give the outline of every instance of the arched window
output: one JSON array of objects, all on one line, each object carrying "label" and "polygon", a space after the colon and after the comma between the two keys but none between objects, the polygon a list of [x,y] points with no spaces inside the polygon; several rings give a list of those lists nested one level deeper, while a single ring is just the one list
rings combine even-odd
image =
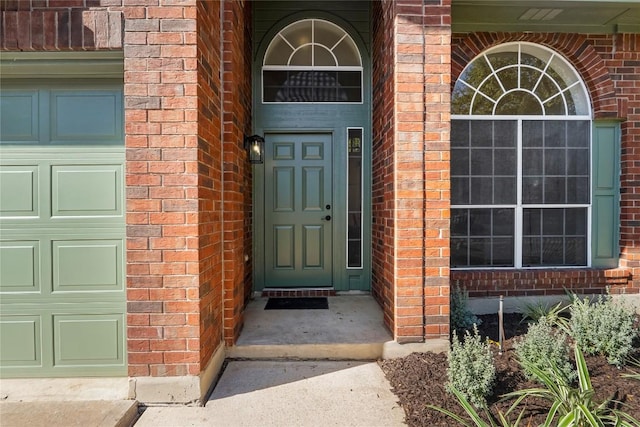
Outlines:
[{"label": "arched window", "polygon": [[465,69],[456,83],[452,96],[451,161],[451,268],[504,267],[589,266],[589,226],[591,202],[590,181],[591,149],[591,124],[589,99],[581,78],[566,60],[549,49],[529,43],[509,43],[491,49],[475,58]]},{"label": "arched window", "polygon": [[268,103],[362,103],[362,62],[357,46],[351,37],[340,27],[327,21],[316,19],[306,19],[292,24],[281,30],[270,43],[265,54],[262,70],[263,102]]}]

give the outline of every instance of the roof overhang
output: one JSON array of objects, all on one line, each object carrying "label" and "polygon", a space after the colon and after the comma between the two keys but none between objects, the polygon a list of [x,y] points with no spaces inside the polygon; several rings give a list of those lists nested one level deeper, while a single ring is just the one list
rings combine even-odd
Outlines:
[{"label": "roof overhang", "polygon": [[610,0],[452,0],[452,31],[458,32],[502,31],[509,32],[550,32],[604,34],[640,33],[640,0],[615,1]]}]

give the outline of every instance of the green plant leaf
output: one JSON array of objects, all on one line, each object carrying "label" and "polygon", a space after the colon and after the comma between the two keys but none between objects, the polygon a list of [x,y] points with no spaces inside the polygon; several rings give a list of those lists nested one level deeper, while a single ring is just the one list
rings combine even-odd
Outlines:
[{"label": "green plant leaf", "polygon": [[[428,408],[435,410],[444,414],[450,417],[459,423],[460,423],[461,426],[466,427],[473,427],[473,426],[456,414],[443,408],[438,407],[433,405],[427,405]],[[477,425],[476,423],[477,427],[482,427],[486,426],[486,424],[482,425]]]},{"label": "green plant leaf", "polygon": [[574,412],[573,411],[566,414],[566,415],[561,418],[557,425],[557,427],[571,427],[575,425],[576,420],[576,416]]},{"label": "green plant leaf", "polygon": [[[451,387],[450,390],[455,395],[459,402],[462,407],[477,427],[496,427],[494,423],[489,424],[484,421],[477,412],[476,410],[460,391],[455,388],[456,387]],[[466,427],[473,427],[469,424],[467,422],[457,415],[443,408],[436,407],[432,405],[426,405],[430,408],[438,411],[447,415],[460,423]]]},{"label": "green plant leaf", "polygon": [[555,417],[561,404],[562,403],[558,401],[554,401],[550,409],[544,424],[545,427],[551,427],[552,425],[553,420]]},{"label": "green plant leaf", "polygon": [[581,391],[588,391],[593,390],[587,365],[583,354],[578,345],[575,345],[574,350],[578,375],[579,386]]},{"label": "green plant leaf", "polygon": [[636,427],[640,426],[640,421],[629,414],[622,411],[615,411],[613,415],[616,425],[623,427]]},{"label": "green plant leaf", "polygon": [[604,427],[604,424],[601,419],[595,417],[593,413],[589,409],[586,405],[582,404],[578,404],[575,411],[579,411],[584,417],[589,424],[587,425],[594,427]]}]

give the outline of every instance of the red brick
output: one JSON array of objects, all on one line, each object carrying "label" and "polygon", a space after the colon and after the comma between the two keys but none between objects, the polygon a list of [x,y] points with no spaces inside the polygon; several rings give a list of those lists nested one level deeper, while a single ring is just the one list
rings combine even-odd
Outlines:
[{"label": "red brick", "polygon": [[164,339],[162,340],[149,340],[149,350],[152,351],[162,352],[169,351],[183,351],[187,349],[187,339]]}]

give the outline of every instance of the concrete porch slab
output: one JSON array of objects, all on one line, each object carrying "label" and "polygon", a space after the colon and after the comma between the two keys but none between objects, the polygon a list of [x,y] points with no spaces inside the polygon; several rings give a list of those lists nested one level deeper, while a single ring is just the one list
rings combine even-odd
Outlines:
[{"label": "concrete porch slab", "polygon": [[376,301],[370,295],[345,295],[328,297],[329,303],[329,310],[263,310],[269,298],[259,297],[249,303],[245,312],[245,322],[244,327],[235,346],[227,348],[227,357],[242,359],[323,359],[346,360],[372,360],[382,357],[384,343],[393,339],[383,322],[383,313]]}]

